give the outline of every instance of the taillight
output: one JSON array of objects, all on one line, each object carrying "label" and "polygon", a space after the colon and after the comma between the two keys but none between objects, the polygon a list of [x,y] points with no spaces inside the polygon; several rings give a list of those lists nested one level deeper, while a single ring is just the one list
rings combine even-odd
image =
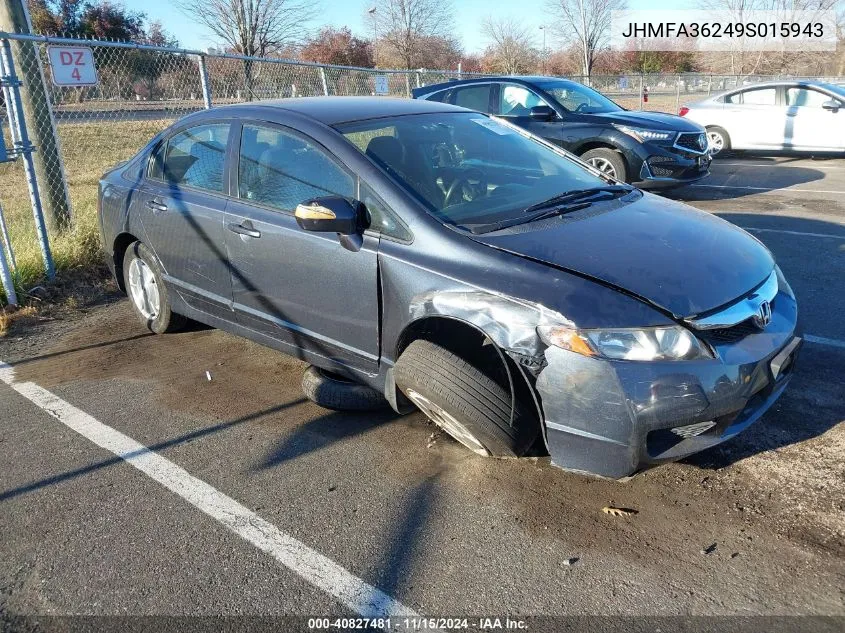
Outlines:
[{"label": "taillight", "polygon": [[689,108],[685,106],[681,106],[679,110],[679,116],[684,116],[689,112]]}]

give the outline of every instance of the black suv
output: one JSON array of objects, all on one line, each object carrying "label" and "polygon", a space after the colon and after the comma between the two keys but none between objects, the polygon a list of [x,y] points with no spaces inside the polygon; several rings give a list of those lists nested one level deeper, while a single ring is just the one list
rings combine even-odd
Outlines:
[{"label": "black suv", "polygon": [[414,98],[443,102],[502,117],[537,135],[574,153],[590,164],[617,179],[650,188],[678,186],[698,180],[709,174],[710,152],[704,127],[677,116],[664,113],[628,111],[593,89],[573,81],[548,77],[486,77],[426,86],[413,90]]}]

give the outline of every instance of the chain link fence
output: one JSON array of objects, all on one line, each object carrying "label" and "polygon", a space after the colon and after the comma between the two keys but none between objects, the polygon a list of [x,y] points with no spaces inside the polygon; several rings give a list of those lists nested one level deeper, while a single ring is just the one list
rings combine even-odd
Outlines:
[{"label": "chain link fence", "polygon": [[[52,225],[53,241],[60,241],[56,258],[59,268],[84,260],[84,253],[97,253],[96,206],[98,178],[107,168],[137,152],[151,137],[182,116],[209,106],[273,98],[325,95],[382,95],[390,97],[408,97],[413,88],[476,75],[446,71],[401,71],[333,66],[111,42],[0,34],[0,43],[9,42],[17,77],[22,81],[25,121],[35,152],[41,154],[36,161],[39,190],[47,213],[63,206],[74,215],[68,227]],[[699,75],[630,75],[570,77],[602,92],[626,108],[676,112],[679,106],[714,93],[771,77]],[[37,243],[22,161],[0,165],[0,200],[8,216],[14,243]],[[70,45],[90,47],[98,76],[97,85],[78,87],[60,87],[52,82],[47,47]],[[0,106],[0,122],[8,145],[11,141],[7,108]]]}]

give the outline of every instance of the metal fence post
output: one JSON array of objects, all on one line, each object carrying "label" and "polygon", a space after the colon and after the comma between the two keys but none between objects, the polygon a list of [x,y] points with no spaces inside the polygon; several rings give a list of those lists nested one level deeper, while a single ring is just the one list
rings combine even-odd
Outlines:
[{"label": "metal fence post", "polygon": [[198,69],[200,76],[201,87],[204,101],[205,109],[210,109],[212,106],[212,98],[206,64],[204,55],[198,55]]},{"label": "metal fence post", "polygon": [[324,96],[328,96],[329,94],[326,76],[324,66],[319,66],[319,72],[322,85],[323,91]]},{"label": "metal fence post", "polygon": [[410,72],[406,72],[405,75],[406,91],[406,95],[409,99],[412,96],[410,82]]},{"label": "metal fence post", "polygon": [[680,106],[680,101],[681,79],[681,75],[678,75],[676,79],[676,104],[675,108],[676,114],[679,110]]},{"label": "metal fence post", "polygon": [[9,261],[9,264],[12,271],[16,271],[16,263],[14,253],[3,210],[2,205],[0,205],[0,233],[2,233],[2,239],[5,246]]},{"label": "metal fence post", "polygon": [[18,302],[15,291],[12,276],[6,259],[6,255],[2,245],[0,245],[0,279],[7,298],[7,303],[11,306],[17,306]]},{"label": "metal fence post", "polygon": [[420,88],[421,86],[420,72],[415,72],[415,78],[416,88]]},{"label": "metal fence post", "polygon": [[47,278],[52,280],[55,275],[55,267],[50,249],[41,200],[38,188],[34,162],[32,156],[33,148],[29,141],[28,133],[23,113],[23,106],[20,94],[20,83],[16,76],[9,40],[4,39],[0,48],[3,67],[5,72],[5,82],[9,85],[12,98],[9,104],[13,112],[13,117],[16,122],[19,141],[16,148],[23,157],[25,174],[35,221],[36,229]]},{"label": "metal fence post", "polygon": [[643,74],[640,74],[639,79],[639,110],[642,111],[643,109],[643,99],[644,95],[643,91],[644,87],[644,81]]}]

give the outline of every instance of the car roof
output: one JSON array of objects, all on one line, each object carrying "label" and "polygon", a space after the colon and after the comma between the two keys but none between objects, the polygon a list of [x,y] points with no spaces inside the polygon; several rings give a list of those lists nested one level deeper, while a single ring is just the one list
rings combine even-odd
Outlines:
[{"label": "car roof", "polygon": [[790,86],[812,86],[826,88],[830,83],[817,80],[791,79],[782,79],[780,80],[771,80],[746,84],[721,91],[717,94],[713,95],[712,99],[716,99],[724,95],[750,89],[767,87]]},{"label": "car roof", "polygon": [[505,82],[529,85],[552,81],[563,84],[577,84],[577,82],[563,78],[547,76],[505,76],[485,75],[483,76],[475,76],[459,80],[452,80],[445,82],[423,86],[412,91],[415,96],[427,95],[442,90],[470,84],[485,82]]},{"label": "car roof", "polygon": [[254,111],[255,108],[280,110],[296,113],[330,126],[340,123],[396,116],[443,112],[469,112],[464,108],[442,103],[401,98],[394,98],[382,96],[321,96],[278,99],[223,106],[219,109],[238,109]]}]

